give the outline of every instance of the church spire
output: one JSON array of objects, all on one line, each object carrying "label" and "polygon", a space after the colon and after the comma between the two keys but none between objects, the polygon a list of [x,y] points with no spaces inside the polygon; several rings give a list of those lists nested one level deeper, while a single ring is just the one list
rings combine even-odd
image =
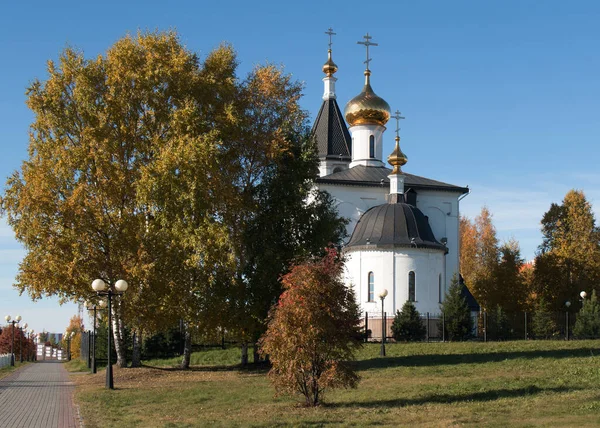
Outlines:
[{"label": "church spire", "polygon": [[397,109],[395,113],[391,118],[396,119],[396,127],[395,148],[388,158],[388,162],[392,165],[393,169],[391,173],[388,177],[390,180],[390,200],[396,202],[403,201],[404,187],[404,175],[402,174],[401,167],[407,163],[407,158],[400,148],[400,138],[399,133],[400,129],[399,124],[400,120],[405,119]]},{"label": "church spire", "polygon": [[333,75],[338,69],[337,65],[333,62],[332,57],[332,36],[336,35],[331,27],[325,32],[329,37],[328,60],[323,66],[322,70],[327,75],[323,79],[324,85],[324,89],[323,100],[336,99],[335,88],[335,83],[337,79]]}]

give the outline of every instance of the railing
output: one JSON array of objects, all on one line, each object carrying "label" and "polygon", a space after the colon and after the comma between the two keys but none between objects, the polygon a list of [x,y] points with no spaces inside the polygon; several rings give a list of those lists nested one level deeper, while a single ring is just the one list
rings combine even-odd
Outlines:
[{"label": "railing", "polygon": [[[483,341],[490,341],[542,339],[568,340],[576,338],[580,339],[595,338],[585,336],[575,337],[575,327],[577,320],[577,313],[555,312],[547,313],[544,317],[544,325],[547,325],[547,329],[536,327],[536,314],[527,312],[471,312],[472,326],[472,333],[471,338]],[[364,341],[382,341],[382,320],[384,325],[386,341],[392,339],[392,325],[394,317],[386,313],[375,312],[363,314],[361,325]],[[421,315],[421,319],[426,332],[421,340],[425,341],[446,341],[446,323],[450,321],[441,314],[426,313]]]},{"label": "railing", "polygon": [[0,354],[0,368],[4,368],[5,367],[10,366],[11,362],[11,354]]}]

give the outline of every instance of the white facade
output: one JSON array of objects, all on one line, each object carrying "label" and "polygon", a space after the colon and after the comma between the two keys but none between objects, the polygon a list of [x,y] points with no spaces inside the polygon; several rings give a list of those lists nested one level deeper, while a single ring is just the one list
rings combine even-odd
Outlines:
[{"label": "white facade", "polygon": [[[385,130],[385,126],[377,125],[357,125],[349,128],[352,138],[352,161],[349,168],[359,165],[381,167],[386,165],[380,160],[383,159],[382,146],[382,137]],[[374,147],[371,147],[371,139]]]},{"label": "white facade", "polygon": [[319,164],[319,176],[324,176],[328,175],[344,170],[348,169],[349,162],[341,160],[339,161],[328,159],[326,160],[321,160]]},{"label": "white facade", "polygon": [[[433,233],[438,242],[446,242],[448,253],[446,257],[443,280],[445,290],[449,287],[453,274],[458,273],[459,261],[459,198],[460,194],[452,192],[428,190],[418,190],[417,195],[417,206],[428,218]],[[350,220],[347,226],[348,239],[350,237],[362,214],[372,207],[387,203],[389,191],[389,185],[385,183],[380,187],[354,186],[345,185],[319,184],[319,189],[330,193],[336,202],[339,215]]]},{"label": "white facade", "polygon": [[[354,288],[355,294],[362,312],[381,313],[381,302],[378,296],[385,288],[389,292],[384,302],[384,310],[388,315],[393,316],[409,298],[409,278],[410,272],[414,272],[414,303],[417,310],[422,314],[438,314],[440,310],[440,304],[446,292],[444,284],[444,255],[442,251],[435,250],[408,248],[398,248],[393,250],[349,251],[346,256],[346,283]],[[373,290],[372,299],[369,299],[369,276],[371,272],[373,279]]]}]

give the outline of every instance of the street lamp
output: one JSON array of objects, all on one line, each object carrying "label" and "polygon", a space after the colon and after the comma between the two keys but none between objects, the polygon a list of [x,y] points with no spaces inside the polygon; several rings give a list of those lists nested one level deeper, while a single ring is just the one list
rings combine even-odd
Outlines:
[{"label": "street lamp", "polygon": [[75,333],[73,332],[65,332],[65,335],[67,343],[67,361],[71,361],[71,341]]},{"label": "street lamp", "polygon": [[[111,360],[111,342],[112,330],[111,321],[112,323],[111,304],[113,295],[120,295],[127,290],[128,286],[127,281],[120,279],[114,285],[115,290],[114,292],[111,285],[107,286],[105,282],[101,279],[97,279],[92,282],[92,287],[99,296],[107,296],[108,304],[108,345],[107,354],[108,363],[106,373],[106,389],[114,389],[112,365]],[[107,289],[107,291],[103,290]]]},{"label": "street lamp", "polygon": [[34,340],[33,342],[34,336],[34,329],[30,329],[28,332],[28,337],[27,356],[27,361],[33,361],[32,349],[33,351],[34,349]]},{"label": "street lamp", "polygon": [[565,337],[568,342],[569,339],[569,308],[571,304],[570,300],[565,302],[566,310],[566,322]]},{"label": "street lamp", "polygon": [[18,324],[21,320],[22,319],[20,315],[17,315],[14,320],[11,321],[11,316],[6,314],[5,319],[8,324],[12,324],[12,332],[11,353],[11,366],[15,366],[14,349],[14,330],[15,324]]},{"label": "street lamp", "polygon": [[386,356],[385,345],[386,332],[385,330],[386,328],[384,306],[384,300],[388,293],[387,289],[383,289],[383,290],[379,295],[382,305],[382,336],[381,347],[380,356]]},{"label": "street lamp", "polygon": [[22,351],[23,341],[23,331],[27,329],[28,325],[26,322],[25,324],[20,327],[19,343],[20,347],[19,346],[20,356],[20,363],[23,363],[23,355]]},{"label": "street lamp", "polygon": [[103,309],[106,305],[105,300],[99,300],[98,303],[87,302],[86,307],[89,311],[93,310],[93,323],[92,346],[92,372],[93,374],[97,373],[96,356],[96,333],[97,311],[99,309]]}]

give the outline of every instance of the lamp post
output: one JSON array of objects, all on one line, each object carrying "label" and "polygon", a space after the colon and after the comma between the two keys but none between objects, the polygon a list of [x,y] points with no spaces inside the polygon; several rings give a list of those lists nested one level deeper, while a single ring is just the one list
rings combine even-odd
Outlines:
[{"label": "lamp post", "polygon": [[65,334],[67,342],[67,361],[71,361],[71,342],[73,335],[74,337],[74,332],[65,332]]},{"label": "lamp post", "polygon": [[88,311],[93,311],[93,333],[91,339],[92,343],[91,347],[92,359],[91,366],[93,374],[97,373],[96,356],[96,332],[97,310],[99,308],[104,308],[106,304],[105,304],[104,300],[99,300],[98,303],[87,302],[86,307]]},{"label": "lamp post", "polygon": [[8,324],[12,324],[12,332],[11,353],[11,366],[15,366],[14,347],[14,330],[15,324],[18,324],[21,320],[22,319],[20,315],[17,315],[14,320],[11,321],[11,317],[12,316],[9,315],[5,316],[5,319]]},{"label": "lamp post", "polygon": [[565,338],[568,342],[569,338],[569,308],[571,304],[570,300],[565,302],[566,310],[566,321]]},{"label": "lamp post", "polygon": [[33,343],[34,345],[34,331],[35,330],[31,329],[28,332],[28,337],[27,356],[27,361],[33,361],[33,358],[32,351],[34,348]]},{"label": "lamp post", "polygon": [[383,290],[379,295],[382,305],[382,336],[381,347],[380,356],[385,356],[386,354],[385,347],[386,331],[384,305],[384,300],[388,293],[387,289],[383,289]]},{"label": "lamp post", "polygon": [[20,363],[23,363],[23,354],[22,350],[23,342],[23,331],[27,329],[28,325],[26,322],[25,324],[20,327],[19,343],[20,359]]},{"label": "lamp post", "polygon": [[[112,323],[111,304],[113,295],[120,295],[127,290],[128,286],[127,282],[124,280],[118,280],[114,285],[115,290],[114,292],[111,285],[107,286],[105,282],[101,279],[97,279],[92,282],[92,287],[99,296],[107,296],[108,306],[108,341],[107,354],[108,363],[106,373],[106,389],[114,389],[112,365],[111,360],[111,342],[112,330],[111,321]],[[103,290],[107,289],[107,291]]]}]

